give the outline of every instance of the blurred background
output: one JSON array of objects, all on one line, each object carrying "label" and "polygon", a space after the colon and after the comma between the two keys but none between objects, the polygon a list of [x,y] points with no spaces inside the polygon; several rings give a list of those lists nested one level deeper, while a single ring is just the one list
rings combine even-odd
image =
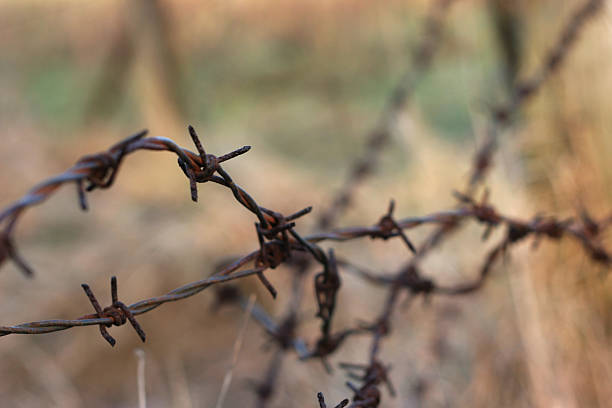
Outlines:
[{"label": "blurred background", "polygon": [[[186,126],[195,125],[208,152],[222,154],[248,143],[254,149],[224,167],[263,206],[288,214],[311,204],[315,210],[297,225],[307,234],[345,180],[352,163],[365,153],[367,136],[401,77],[415,69],[414,49],[422,39],[425,20],[434,3],[429,1],[109,0],[1,0],[0,5],[0,166],[1,208],[10,204],[36,183],[71,166],[82,155],[96,152],[143,128],[192,149]],[[392,379],[399,393],[394,399],[384,393],[382,407],[510,406],[565,407],[608,406],[612,400],[612,281],[604,268],[593,264],[573,241],[542,242],[535,252],[529,242],[516,246],[480,292],[465,297],[418,299],[396,313],[394,334],[383,343],[382,359],[393,363]],[[0,323],[6,325],[51,318],[73,318],[92,311],[79,285],[87,282],[103,304],[109,303],[109,278],[118,275],[120,299],[129,304],[209,275],[228,256],[244,254],[258,247],[251,214],[235,203],[230,193],[216,185],[201,185],[199,204],[190,202],[188,186],[172,155],[150,152],[128,157],[113,189],[91,194],[89,213],[80,212],[73,187],[63,189],[43,206],[28,212],[17,228],[16,240],[38,275],[27,281],[11,263],[2,268],[0,279]],[[395,197],[398,217],[431,213],[455,206],[451,191],[465,186],[473,153],[482,139],[491,106],[506,101],[512,83],[534,72],[581,0],[504,1],[457,0],[443,19],[444,31],[431,67],[417,81],[409,102],[402,110],[375,174],[358,189],[354,200],[337,225],[374,225]],[[233,305],[212,311],[215,297],[212,290],[139,317],[148,339],[143,346],[128,326],[109,330],[119,343],[112,349],[93,326],[40,336],[8,336],[0,339],[0,401],[10,407],[137,407],[135,348],[145,350],[148,407],[208,407],[214,404],[230,362],[243,311]],[[612,202],[611,128],[612,56],[611,9],[606,6],[584,29],[565,63],[502,135],[493,172],[487,181],[493,203],[502,213],[527,219],[541,212],[570,217],[585,206],[596,218],[609,214]],[[342,370],[327,374],[319,361],[300,362],[292,354],[285,359],[280,383],[269,406],[316,406],[316,392],[323,391],[330,405],[351,395]],[[426,259],[422,269],[439,282],[451,284],[473,278],[497,235],[482,243],[482,227],[472,224]],[[261,328],[251,321],[225,406],[254,406],[252,381],[261,380],[274,349]],[[340,329],[377,316],[386,292],[345,273],[334,327]],[[333,245],[338,254],[378,272],[395,272],[408,258],[401,242],[364,240]],[[281,267],[267,275],[281,292],[275,302],[261,292],[258,299],[272,315],[282,315],[290,293],[288,269]],[[300,335],[312,342],[317,336],[316,306],[309,282],[301,317]],[[370,340],[354,337],[329,361],[366,361]],[[420,243],[430,230],[426,226],[409,234]],[[261,291],[255,282],[243,282],[244,292]]]}]

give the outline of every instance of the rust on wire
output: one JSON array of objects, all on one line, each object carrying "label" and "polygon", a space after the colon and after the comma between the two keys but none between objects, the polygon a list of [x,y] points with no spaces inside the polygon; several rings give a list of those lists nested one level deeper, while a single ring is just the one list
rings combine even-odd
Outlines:
[{"label": "rust on wire", "polygon": [[102,309],[95,296],[87,284],[82,284],[82,287],[97,313],[94,315],[88,316],[85,318],[110,318],[113,323],[103,324],[99,325],[101,334],[105,340],[107,340],[111,346],[114,346],[116,342],[114,338],[109,334],[106,328],[112,326],[110,325],[120,326],[129,321],[132,326],[143,342],[146,340],[146,336],[144,332],[128,307],[122,302],[118,300],[117,289],[117,280],[114,275],[111,279],[111,294],[112,302],[111,306]]},{"label": "rust on wire", "polygon": [[[317,244],[323,241],[347,241],[366,237],[375,238],[385,234],[386,228],[378,223],[369,227],[351,227],[303,237],[294,230],[293,223],[288,223],[283,228],[271,227],[269,237],[276,233],[276,237],[261,243],[261,247],[237,260],[212,277],[188,284],[174,290],[165,295],[138,302],[126,308],[134,315],[145,313],[164,303],[192,296],[213,285],[252,275],[259,275],[267,269],[277,266],[275,255],[281,253],[279,261],[286,262],[290,253],[296,251],[309,253],[327,269],[327,281],[319,278],[321,282],[333,282],[335,275],[332,271],[335,264]],[[593,261],[609,266],[612,258],[609,253],[600,243],[602,234],[611,223],[609,215],[598,222],[591,217],[586,222],[582,220],[559,220],[553,217],[535,217],[530,220],[522,220],[503,215],[487,203],[476,203],[463,196],[462,207],[425,216],[401,219],[396,222],[397,228],[404,230],[427,224],[449,225],[467,219],[473,219],[488,226],[497,227],[504,225],[507,229],[506,237],[497,249],[489,255],[482,272],[483,277],[499,254],[510,245],[529,236],[558,240],[566,236],[570,237],[578,241]],[[0,327],[0,336],[15,333],[29,334],[44,333],[61,330],[76,326],[114,324],[114,320],[108,317],[93,318],[85,317],[75,320],[54,320],[30,323],[14,326]],[[335,298],[330,291],[331,286],[320,285],[318,297],[324,307],[323,315],[329,314],[331,303]],[[8,210],[22,212],[25,207],[23,203],[39,203],[31,198],[32,192],[12,206]],[[249,262],[254,264],[252,269],[238,270]],[[409,282],[416,282],[414,278],[400,280],[405,285]],[[291,237],[283,237],[283,232],[289,230]],[[3,218],[12,213],[6,210],[2,213]],[[11,243],[9,247],[15,254],[14,248]],[[395,236],[400,236],[399,232],[394,232]],[[456,292],[466,292],[466,288]],[[416,253],[423,252],[421,247]],[[144,138],[143,143],[150,143]],[[13,217],[11,227],[15,224]],[[442,292],[453,292],[451,289]],[[288,249],[288,252],[279,252]],[[264,214],[260,208],[259,213]],[[48,182],[43,184],[52,185]]]}]

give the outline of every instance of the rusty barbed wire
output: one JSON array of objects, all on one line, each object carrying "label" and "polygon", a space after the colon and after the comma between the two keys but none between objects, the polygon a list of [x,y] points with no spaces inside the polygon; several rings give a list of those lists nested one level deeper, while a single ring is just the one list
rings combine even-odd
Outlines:
[{"label": "rusty barbed wire", "polygon": [[[584,212],[581,221],[538,216],[530,220],[520,220],[501,214],[484,199],[479,203],[464,194],[456,193],[463,206],[458,209],[444,211],[421,217],[412,217],[389,223],[390,211],[371,227],[353,227],[302,237],[294,230],[295,223],[285,223],[309,212],[308,208],[286,218],[272,211],[257,206],[252,212],[259,213],[268,226],[268,230],[262,230],[262,222],[259,226],[260,248],[235,261],[212,277],[187,284],[171,291],[164,295],[140,301],[128,306],[118,301],[116,293],[116,280],[112,279],[113,291],[113,302],[111,306],[102,310],[87,285],[83,286],[96,310],[96,315],[89,314],[73,320],[46,320],[10,326],[0,326],[0,336],[12,334],[42,334],[80,326],[99,325],[104,338],[113,345],[112,337],[105,335],[105,327],[118,326],[130,321],[144,342],[144,335],[133,317],[150,311],[165,303],[190,297],[213,285],[253,275],[261,276],[265,270],[274,268],[288,259],[294,251],[310,253],[315,260],[324,266],[328,282],[338,279],[334,270],[336,264],[334,255],[327,257],[317,243],[324,241],[344,241],[368,237],[372,239],[385,239],[402,236],[399,231],[414,228],[426,224],[452,224],[467,218],[475,219],[490,229],[504,225],[508,228],[505,238],[488,256],[478,281],[455,288],[437,288],[433,282],[425,284],[413,268],[411,280],[406,273],[401,273],[393,280],[394,294],[402,287],[407,287],[416,293],[433,292],[452,294],[467,293],[480,287],[498,256],[512,244],[529,236],[558,240],[565,236],[577,239],[592,260],[607,266],[612,262],[610,255],[600,242],[600,238],[612,221],[612,214],[598,222]],[[117,171],[118,165],[110,167],[110,161],[90,160],[101,156],[93,155],[79,161],[76,167],[41,184],[16,203],[0,214],[0,221],[11,217],[10,227],[14,227],[16,218],[27,207],[41,202],[54,192],[61,184],[78,180],[88,179],[87,173],[79,173],[81,168],[106,173],[95,180],[108,185],[108,170]],[[117,158],[126,153],[142,149],[167,150],[178,152],[188,158],[198,156],[191,156],[168,139],[156,138],[144,139],[140,133],[137,138],[131,137],[111,148],[108,152],[117,152]],[[330,340],[329,329],[336,298],[330,291],[339,289],[339,282],[326,286],[321,278],[318,296],[323,312],[326,341]],[[240,193],[233,196],[250,211],[255,202],[245,191],[224,177],[220,184]],[[212,180],[213,173],[209,173],[206,178],[190,177],[200,183]],[[252,269],[238,270],[250,262],[254,263]],[[90,166],[91,162],[102,163],[102,167]],[[283,233],[288,231],[293,239]],[[79,167],[84,163],[88,166]]]},{"label": "rusty barbed wire", "polygon": [[[381,153],[390,142],[391,136],[391,127],[408,101],[417,81],[430,68],[435,52],[439,46],[442,30],[442,19],[453,0],[438,0],[426,21],[422,40],[413,50],[414,66],[401,77],[396,87],[390,95],[383,110],[380,115],[377,125],[367,136],[366,153],[355,161],[343,186],[338,190],[329,207],[321,213],[316,222],[316,229],[329,229],[336,221],[344,210],[350,205],[352,197],[360,183],[375,171]],[[348,336],[361,332],[357,329],[347,329],[331,335],[329,331],[332,313],[328,319],[323,319],[320,338],[316,344],[316,348],[306,355],[301,351],[297,351],[301,358],[316,357],[320,358],[327,371],[331,371],[331,367],[327,361],[326,356],[334,352],[344,341]],[[274,383],[280,374],[280,366],[275,355],[269,365],[268,375],[265,383],[269,385]],[[258,406],[263,408],[272,395],[265,394],[265,399],[258,393]],[[383,231],[380,235],[384,240],[390,236],[391,229]],[[309,263],[307,259],[305,264],[298,267],[298,271],[304,272]],[[329,299],[336,297],[332,292],[327,292],[325,296]],[[404,234],[402,237],[408,245],[413,246]],[[324,309],[335,309],[330,302]],[[319,276],[328,276],[326,268]],[[283,352],[288,349],[280,347]],[[322,293],[319,286],[318,293]],[[393,221],[389,216],[388,221]]]},{"label": "rusty barbed wire", "polygon": [[[199,155],[180,147],[172,140],[162,137],[145,137],[148,131],[144,130],[116,144],[105,152],[83,157],[72,167],[65,172],[36,186],[18,201],[0,212],[0,224],[4,223],[5,227],[0,234],[0,265],[9,258],[28,276],[33,275],[33,270],[16,251],[12,236],[16,224],[27,208],[40,204],[50,197],[63,184],[76,183],[80,206],[83,210],[87,209],[86,193],[98,188],[106,189],[112,186],[124,158],[131,153],[141,150],[166,151],[175,153],[178,157],[178,164],[190,181],[191,197],[197,202],[197,183],[214,182],[230,188],[238,202],[255,214],[264,228],[268,227],[268,220],[254,200],[241,188],[235,184],[227,172],[221,167],[221,163],[250,151],[250,146],[245,146],[219,157],[205,153],[194,129],[190,126],[189,131],[198,149]],[[89,182],[86,188],[82,185]]]},{"label": "rusty barbed wire", "polygon": [[[223,267],[212,276],[186,284],[163,295],[139,301],[128,306],[118,298],[116,277],[111,277],[111,304],[103,309],[87,283],[82,286],[95,311],[72,320],[56,319],[0,327],[0,337],[12,334],[42,334],[84,326],[98,326],[102,337],[113,347],[116,341],[106,329],[129,322],[141,340],[147,337],[135,317],[167,303],[193,296],[212,286],[255,275],[274,298],[278,292],[264,274],[282,265],[293,265],[293,282],[289,307],[278,323],[256,304],[251,313],[266,330],[277,348],[262,380],[254,383],[258,407],[265,407],[275,394],[285,354],[294,349],[302,360],[318,358],[330,372],[331,366],[327,358],[339,350],[346,340],[355,335],[370,335],[372,340],[367,363],[339,363],[347,376],[360,384],[346,383],[353,393],[351,408],[377,408],[382,398],[381,385],[385,385],[390,396],[396,394],[390,377],[391,367],[380,360],[382,340],[392,332],[392,318],[401,294],[406,291],[411,297],[436,295],[461,296],[481,289],[489,278],[497,260],[517,243],[532,237],[534,249],[542,239],[557,242],[566,237],[576,241],[592,261],[609,268],[612,263],[612,253],[603,245],[603,238],[612,221],[612,214],[602,217],[594,217],[583,209],[576,218],[568,219],[538,215],[531,218],[519,218],[504,214],[492,205],[486,192],[479,201],[474,198],[475,186],[483,181],[490,166],[497,143],[484,144],[474,158],[474,169],[467,192],[455,192],[458,206],[427,215],[395,219],[393,200],[375,225],[334,229],[303,236],[295,230],[299,219],[312,211],[310,206],[288,216],[260,206],[220,165],[224,162],[245,153],[251,148],[246,146],[221,156],[207,154],[195,130],[190,126],[189,133],[197,151],[193,152],[164,137],[146,137],[146,130],[130,136],[104,152],[83,157],[70,169],[37,185],[19,200],[0,212],[0,266],[9,259],[28,277],[34,272],[17,251],[13,237],[16,225],[26,210],[47,200],[64,184],[75,183],[80,207],[86,211],[88,207],[86,193],[98,188],[105,189],[113,185],[123,159],[132,153],[143,150],[166,151],[176,154],[179,167],[188,179],[192,201],[198,201],[198,185],[210,181],[228,188],[236,200],[256,217],[254,236],[258,241],[258,248]],[[487,240],[494,229],[504,229],[501,239],[487,252],[475,279],[448,287],[438,283],[428,274],[424,274],[419,264],[422,259],[469,219],[484,225],[483,240]],[[341,270],[356,274],[371,283],[388,287],[388,293],[381,311],[375,321],[333,331],[331,322],[338,307],[337,297],[341,286]],[[324,242],[343,242],[362,238],[379,239],[401,239],[413,256],[394,274],[375,273],[335,255],[333,248],[326,251],[318,245]],[[590,0],[572,16],[556,45],[546,58],[540,73],[516,86],[510,110],[494,112],[496,127],[505,126],[526,100],[531,97],[563,62],[581,27],[600,8],[602,1]],[[314,276],[315,293],[321,327],[319,336],[309,343],[297,335],[299,315],[310,259],[323,269]],[[437,225],[436,230],[416,246],[405,231],[425,225]],[[230,287],[218,286],[226,289],[219,294],[219,303],[242,300],[241,295]],[[430,54],[421,58],[429,65],[436,44],[424,48]],[[345,185],[349,196],[363,175]],[[375,159],[380,151],[379,145],[368,146]],[[323,395],[318,393],[319,407],[326,407]],[[335,407],[343,408],[350,403],[347,398]],[[443,11],[452,1],[441,1]]]},{"label": "rusty barbed wire", "polygon": [[[455,210],[445,211],[422,217],[407,218],[397,222],[402,229],[408,229],[427,224],[454,225],[465,219],[471,219],[484,225],[483,240],[487,239],[494,228],[506,228],[505,235],[487,254],[475,280],[452,286],[440,285],[430,278],[425,277],[418,266],[421,257],[415,256],[394,275],[376,274],[345,260],[330,256],[331,263],[352,272],[374,284],[389,286],[389,293],[379,318],[372,324],[363,324],[357,327],[344,329],[331,335],[325,324],[331,321],[330,306],[333,298],[335,310],[335,296],[340,286],[333,278],[329,286],[319,285],[317,300],[323,307],[322,335],[315,341],[311,350],[304,354],[304,340],[295,336],[296,319],[294,315],[279,326],[264,311],[259,310],[257,319],[279,342],[284,353],[293,347],[301,359],[320,358],[328,371],[332,368],[325,358],[337,351],[342,343],[351,336],[371,333],[373,337],[369,365],[341,364],[340,368],[361,368],[364,372],[362,378],[351,376],[365,383],[360,387],[350,385],[355,394],[352,407],[375,407],[380,401],[380,392],[376,390],[380,383],[386,383],[391,393],[393,388],[387,375],[387,370],[378,359],[381,340],[390,334],[392,314],[400,294],[404,289],[413,297],[421,294],[427,296],[434,294],[454,296],[465,295],[482,288],[491,271],[495,261],[513,245],[532,236],[536,245],[543,237],[557,242],[565,236],[573,238],[578,242],[593,261],[607,267],[611,265],[611,254],[599,243],[605,231],[612,223],[612,214],[597,221],[587,214],[581,214],[580,220],[560,220],[553,217],[536,216],[528,220],[517,219],[500,213],[488,203],[486,193],[479,203],[460,193],[455,193],[462,207]],[[384,215],[379,223],[371,227],[355,227],[334,231],[329,234],[320,234],[304,237],[309,240],[319,242],[327,239],[341,241],[369,237],[373,239],[381,238],[381,232],[385,230]],[[268,375],[265,390],[275,389],[269,378],[277,378],[280,370],[279,355],[274,355],[269,370],[275,377]],[[428,239],[417,249],[417,254],[425,253],[430,246]],[[323,275],[315,276],[315,285],[321,284]],[[273,395],[271,391],[265,394],[265,402]],[[289,322],[291,330],[286,329]],[[330,291],[321,296],[321,292]],[[329,297],[333,289],[333,297]]]},{"label": "rusty barbed wire", "polygon": [[[487,254],[476,279],[470,282],[453,286],[443,286],[423,275],[418,266],[421,256],[415,256],[394,275],[382,275],[373,273],[346,260],[338,260],[338,264],[354,272],[359,276],[374,284],[389,286],[389,291],[381,313],[374,323],[361,327],[372,332],[372,344],[370,350],[370,365],[360,366],[366,373],[362,379],[362,387],[349,386],[354,394],[352,407],[374,408],[378,406],[381,395],[377,385],[388,382],[388,369],[383,370],[378,357],[382,340],[391,334],[391,319],[401,291],[406,289],[411,297],[419,295],[428,296],[432,294],[453,295],[465,295],[482,288],[491,271],[495,261],[513,245],[531,236],[534,236],[534,249],[542,238],[558,241],[564,236],[570,236],[577,240],[591,259],[605,267],[610,267],[612,260],[610,252],[601,246],[599,239],[604,230],[612,223],[612,214],[596,222],[590,215],[582,213],[580,220],[562,220],[552,217],[535,216],[530,220],[520,220],[500,214],[487,202],[487,193],[480,202],[475,202],[472,198],[459,193],[455,193],[461,203],[468,206],[459,210],[462,214],[457,213],[446,221],[451,225],[455,225],[461,217],[471,218],[485,225],[483,240],[487,239],[492,229],[505,226],[506,231],[502,238]],[[429,248],[429,240],[425,240],[422,246],[418,249],[417,254],[421,254]]]},{"label": "rusty barbed wire", "polygon": [[[95,296],[87,284],[83,284],[82,287],[95,310],[97,314],[88,316],[90,318],[103,318],[107,317],[112,319],[112,325],[120,326],[129,321],[140,338],[144,343],[146,336],[144,332],[128,307],[122,302],[118,301],[117,286],[117,280],[114,275],[111,279],[111,298],[113,303],[108,307],[102,309],[99,304]],[[109,342],[110,346],[114,346],[116,343],[115,339],[109,334],[106,328],[111,326],[111,324],[100,324],[99,326],[102,337]]]},{"label": "rusty barbed wire", "polygon": [[[492,230],[503,220],[507,225],[506,237],[488,253],[478,278],[474,282],[447,288],[436,285],[432,280],[424,278],[417,267],[419,261],[444,240],[461,227],[463,221],[459,214],[463,209],[448,212],[448,218],[441,214],[421,220],[425,222],[439,221],[440,225],[422,244],[413,259],[393,277],[380,277],[342,261],[345,266],[351,267],[372,283],[391,285],[385,306],[376,324],[370,327],[374,333],[370,356],[371,364],[360,367],[368,374],[362,378],[363,384],[360,388],[347,383],[354,394],[352,407],[378,407],[380,400],[379,382],[387,382],[386,370],[379,370],[382,366],[376,359],[380,346],[381,339],[389,333],[391,316],[400,288],[406,287],[413,296],[417,294],[444,293],[450,295],[466,294],[481,288],[495,260],[513,244],[532,234],[536,236],[534,248],[542,236],[558,240],[564,234],[570,234],[580,241],[593,260],[609,266],[610,256],[601,246],[593,245],[592,237],[609,225],[612,215],[596,223],[585,210],[581,212],[582,225],[571,227],[571,220],[560,221],[553,218],[534,217],[531,221],[519,221],[498,215],[487,203],[486,192],[480,204],[476,204],[471,197],[479,184],[483,182],[492,164],[492,158],[497,148],[497,134],[510,125],[512,118],[526,101],[536,93],[565,59],[580,30],[602,5],[603,1],[588,1],[575,12],[562,31],[556,44],[546,57],[539,71],[532,77],[517,83],[513,89],[511,100],[507,105],[493,110],[487,136],[481,148],[475,153],[472,172],[466,192],[456,194],[463,204],[470,204],[477,220],[487,225],[482,239],[487,238]],[[341,188],[332,205],[319,219],[318,227],[331,225],[343,210],[347,208],[357,185],[371,173],[384,144],[384,137],[389,138],[388,133],[381,135],[374,133],[369,137],[374,149],[368,149],[365,156],[357,160],[345,185]],[[311,355],[317,356],[323,354],[322,360],[329,371],[325,356],[334,352],[338,346],[339,341],[331,347],[321,348],[319,342],[327,337],[323,328],[322,334]],[[312,238],[344,240],[352,238],[352,234],[363,232],[359,228],[339,231],[334,235],[323,234]],[[350,335],[361,332],[359,328],[343,330],[340,342]],[[404,241],[413,250],[410,241],[404,236]],[[391,204],[389,215],[393,212]]]},{"label": "rusty barbed wire", "polygon": [[349,386],[354,393],[351,408],[374,408],[380,405],[381,393],[377,385],[387,380],[387,370],[380,370],[381,364],[378,359],[382,338],[388,336],[391,330],[391,319],[401,288],[405,287],[412,295],[438,293],[450,295],[463,295],[480,289],[489,275],[494,262],[514,244],[533,234],[535,248],[542,237],[559,241],[565,234],[577,239],[592,260],[609,267],[611,262],[610,253],[597,242],[597,237],[611,224],[612,214],[596,222],[584,208],[580,216],[581,220],[562,220],[552,217],[535,216],[532,220],[523,221],[500,215],[488,202],[488,192],[484,194],[482,199],[478,204],[472,197],[478,185],[484,181],[492,164],[492,158],[497,148],[497,139],[501,129],[507,127],[525,102],[533,97],[554,72],[560,68],[585,24],[592,17],[603,7],[604,0],[588,0],[576,10],[564,27],[555,45],[545,58],[541,67],[532,77],[517,83],[513,89],[509,103],[492,111],[491,119],[485,140],[474,156],[472,172],[466,192],[454,194],[462,204],[467,205],[473,216],[477,221],[486,225],[482,239],[487,239],[492,230],[502,224],[506,224],[506,233],[499,243],[489,251],[477,278],[473,282],[451,287],[441,287],[422,275],[418,268],[418,262],[449,235],[460,227],[460,217],[452,217],[429,235],[412,259],[392,277],[379,276],[345,261],[341,262],[351,267],[367,280],[378,284],[391,285],[382,311],[375,323],[371,326],[373,337],[370,352],[370,362],[364,369],[366,373],[372,373],[370,377],[364,376],[361,387]]},{"label": "rusty barbed wire", "polygon": [[[493,163],[493,158],[498,146],[498,135],[511,124],[513,119],[527,101],[534,96],[551,77],[553,73],[559,70],[576,41],[579,34],[589,20],[602,8],[604,0],[586,0],[572,15],[562,29],[552,48],[544,58],[541,65],[534,75],[516,83],[510,93],[510,101],[506,104],[492,109],[487,128],[486,136],[480,147],[473,156],[471,173],[468,184],[463,195],[472,196],[484,181]],[[456,220],[442,225],[430,234],[420,251],[415,255],[420,259],[459,229],[461,223]]]}]

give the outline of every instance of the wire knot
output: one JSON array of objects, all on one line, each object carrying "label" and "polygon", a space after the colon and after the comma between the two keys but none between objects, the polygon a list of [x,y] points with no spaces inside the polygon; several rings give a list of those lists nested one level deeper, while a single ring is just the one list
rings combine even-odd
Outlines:
[{"label": "wire knot", "polygon": [[[284,216],[280,213],[261,207],[259,208],[267,217],[262,220],[266,222],[265,226],[261,223],[255,223],[258,238],[260,247],[260,251],[255,261],[256,267],[273,269],[291,258],[291,243],[289,239],[289,234],[300,237],[292,230],[296,223],[292,221],[310,212],[312,208],[308,207],[293,214],[287,217]],[[257,276],[275,299],[277,292],[261,271]]]},{"label": "wire knot", "polygon": [[[87,201],[85,195],[85,191],[90,192],[97,188],[105,189],[111,187],[115,179],[121,163],[131,145],[144,137],[149,131],[143,130],[111,147],[108,151],[82,157],[76,164],[77,169],[80,166],[87,167],[92,166],[84,178],[80,178],[76,180],[77,189],[79,200],[82,210],[86,211],[88,207]],[[88,181],[89,185],[84,188],[83,181]]]},{"label": "wire knot", "polygon": [[332,249],[329,250],[329,261],[327,267],[321,272],[315,276],[315,289],[316,297],[319,309],[317,316],[324,320],[331,320],[335,307],[337,293],[341,286],[341,280],[338,273],[336,261],[334,253]]},{"label": "wire knot", "polygon": [[[220,157],[206,153],[195,129],[191,125],[187,127],[200,157],[194,157],[190,163],[186,162],[182,157],[177,158],[178,164],[181,169],[190,182],[190,188],[192,200],[197,203],[198,198],[197,183],[203,183],[214,180],[229,187],[232,183],[231,178],[221,168],[219,164],[223,162],[245,153],[250,150],[250,146],[245,146]],[[219,172],[223,177],[216,177],[214,172]]]},{"label": "wire knot", "polygon": [[[107,332],[106,328],[113,325],[118,326],[124,325],[128,320],[143,342],[146,340],[146,336],[139,324],[135,319],[130,309],[122,302],[118,300],[117,289],[117,280],[114,275],[111,279],[111,290],[112,304],[106,308],[102,309],[95,296],[87,284],[82,284],[83,289],[93,306],[96,312],[95,317],[100,318],[109,318],[113,321],[106,323],[101,323],[99,326],[101,334],[106,341],[113,347],[116,343],[115,339]],[[91,314],[82,318],[92,318]]]},{"label": "wire knot", "polygon": [[114,304],[103,309],[102,313],[102,317],[110,317],[113,321],[112,323],[106,324],[106,327],[111,327],[112,325],[117,326],[121,326],[127,322],[127,314],[124,308],[122,308],[126,306],[121,303],[121,305]]},{"label": "wire knot", "polygon": [[[96,154],[85,156],[77,162],[77,166],[92,166],[91,169],[84,178],[90,184],[84,189],[88,192],[90,192],[97,188],[108,188],[113,184],[120,165],[127,149],[128,145],[123,145],[119,151],[116,158],[112,151],[98,153]],[[80,185],[83,180],[79,180],[76,182]],[[83,187],[79,186],[80,191]]]},{"label": "wire knot", "polygon": [[379,238],[386,240],[392,237],[399,235],[412,253],[416,253],[416,249],[403,230],[393,217],[393,213],[395,208],[395,204],[394,200],[391,200],[389,206],[387,214],[380,219],[378,223],[379,231],[371,234],[371,238]]},{"label": "wire knot", "polygon": [[177,159],[179,166],[183,172],[190,180],[192,179],[199,183],[203,183],[209,181],[216,171],[218,166],[218,158],[212,154],[204,154],[191,164],[187,163],[180,157]]}]

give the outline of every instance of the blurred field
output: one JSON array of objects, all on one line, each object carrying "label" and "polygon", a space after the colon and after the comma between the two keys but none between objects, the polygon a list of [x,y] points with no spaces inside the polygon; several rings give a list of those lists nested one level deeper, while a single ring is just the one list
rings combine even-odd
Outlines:
[{"label": "blurred field", "polygon": [[[264,206],[288,213],[313,204],[315,213],[298,225],[306,233],[344,179],[351,162],[363,152],[366,132],[371,129],[397,79],[411,67],[411,51],[419,39],[430,1],[195,1],[4,1],[0,3],[0,165],[0,208],[10,204],[35,183],[72,165],[83,154],[99,151],[143,127],[188,147],[187,123],[196,126],[208,151],[221,154],[246,144],[254,146],[246,156],[226,164],[231,176]],[[395,400],[385,395],[381,407],[510,406],[564,407],[607,406],[612,399],[612,284],[607,271],[593,265],[575,244],[564,241],[558,246],[543,241],[536,252],[524,243],[513,250],[481,292],[464,298],[435,297],[426,302],[413,302],[396,316],[396,333],[384,343],[383,357],[394,363],[392,378],[399,392]],[[228,256],[246,253],[258,246],[251,216],[217,185],[202,185],[199,205],[190,202],[188,184],[170,154],[144,153],[129,158],[112,190],[92,193],[89,213],[81,213],[71,187],[25,216],[16,233],[21,251],[37,270],[36,278],[27,282],[11,264],[3,267],[0,279],[0,324],[79,316],[91,308],[79,285],[86,281],[106,304],[110,275],[118,275],[120,295],[126,303],[161,294],[212,273],[215,265]],[[148,407],[213,407],[229,362],[243,312],[231,306],[211,313],[214,294],[208,290],[194,298],[162,307],[138,319],[149,336],[144,347],[128,327],[109,329],[119,344],[112,350],[92,327],[38,336],[8,336],[0,339],[0,402],[10,407],[137,407],[135,348],[146,350]],[[493,2],[458,0],[447,17],[442,49],[405,110],[377,174],[358,190],[356,202],[341,219],[340,226],[374,224],[395,197],[398,216],[422,214],[453,207],[452,191],[465,185],[472,153],[481,139],[489,106],[503,100],[512,74],[497,34]],[[584,206],[601,218],[612,209],[612,122],[609,97],[612,90],[610,11],[607,7],[587,27],[559,75],[555,75],[504,136],[489,182],[492,201],[502,212],[526,218],[540,212],[572,216]],[[518,77],[533,72],[569,14],[582,2],[548,0],[531,4],[522,0],[509,9],[520,32]],[[316,391],[323,391],[329,401],[339,401],[350,394],[340,369],[328,376],[318,361],[301,363],[292,355],[285,362],[281,386],[271,406],[316,405]],[[494,239],[482,244],[480,226],[471,225],[426,260],[423,268],[441,282],[459,282],[473,276]],[[261,380],[270,354],[264,332],[251,322],[225,407],[254,405],[249,380]],[[342,328],[377,315],[384,293],[347,274],[344,278],[336,327]],[[394,272],[406,258],[400,242],[363,241],[334,245],[338,253],[378,271]],[[279,268],[268,275],[281,292],[275,303],[260,292],[261,300],[272,313],[282,313],[288,297],[286,269]],[[300,334],[312,341],[316,334],[315,303],[309,283]],[[331,362],[366,360],[368,342],[355,338]],[[416,242],[426,236],[427,226],[410,234]]]}]

